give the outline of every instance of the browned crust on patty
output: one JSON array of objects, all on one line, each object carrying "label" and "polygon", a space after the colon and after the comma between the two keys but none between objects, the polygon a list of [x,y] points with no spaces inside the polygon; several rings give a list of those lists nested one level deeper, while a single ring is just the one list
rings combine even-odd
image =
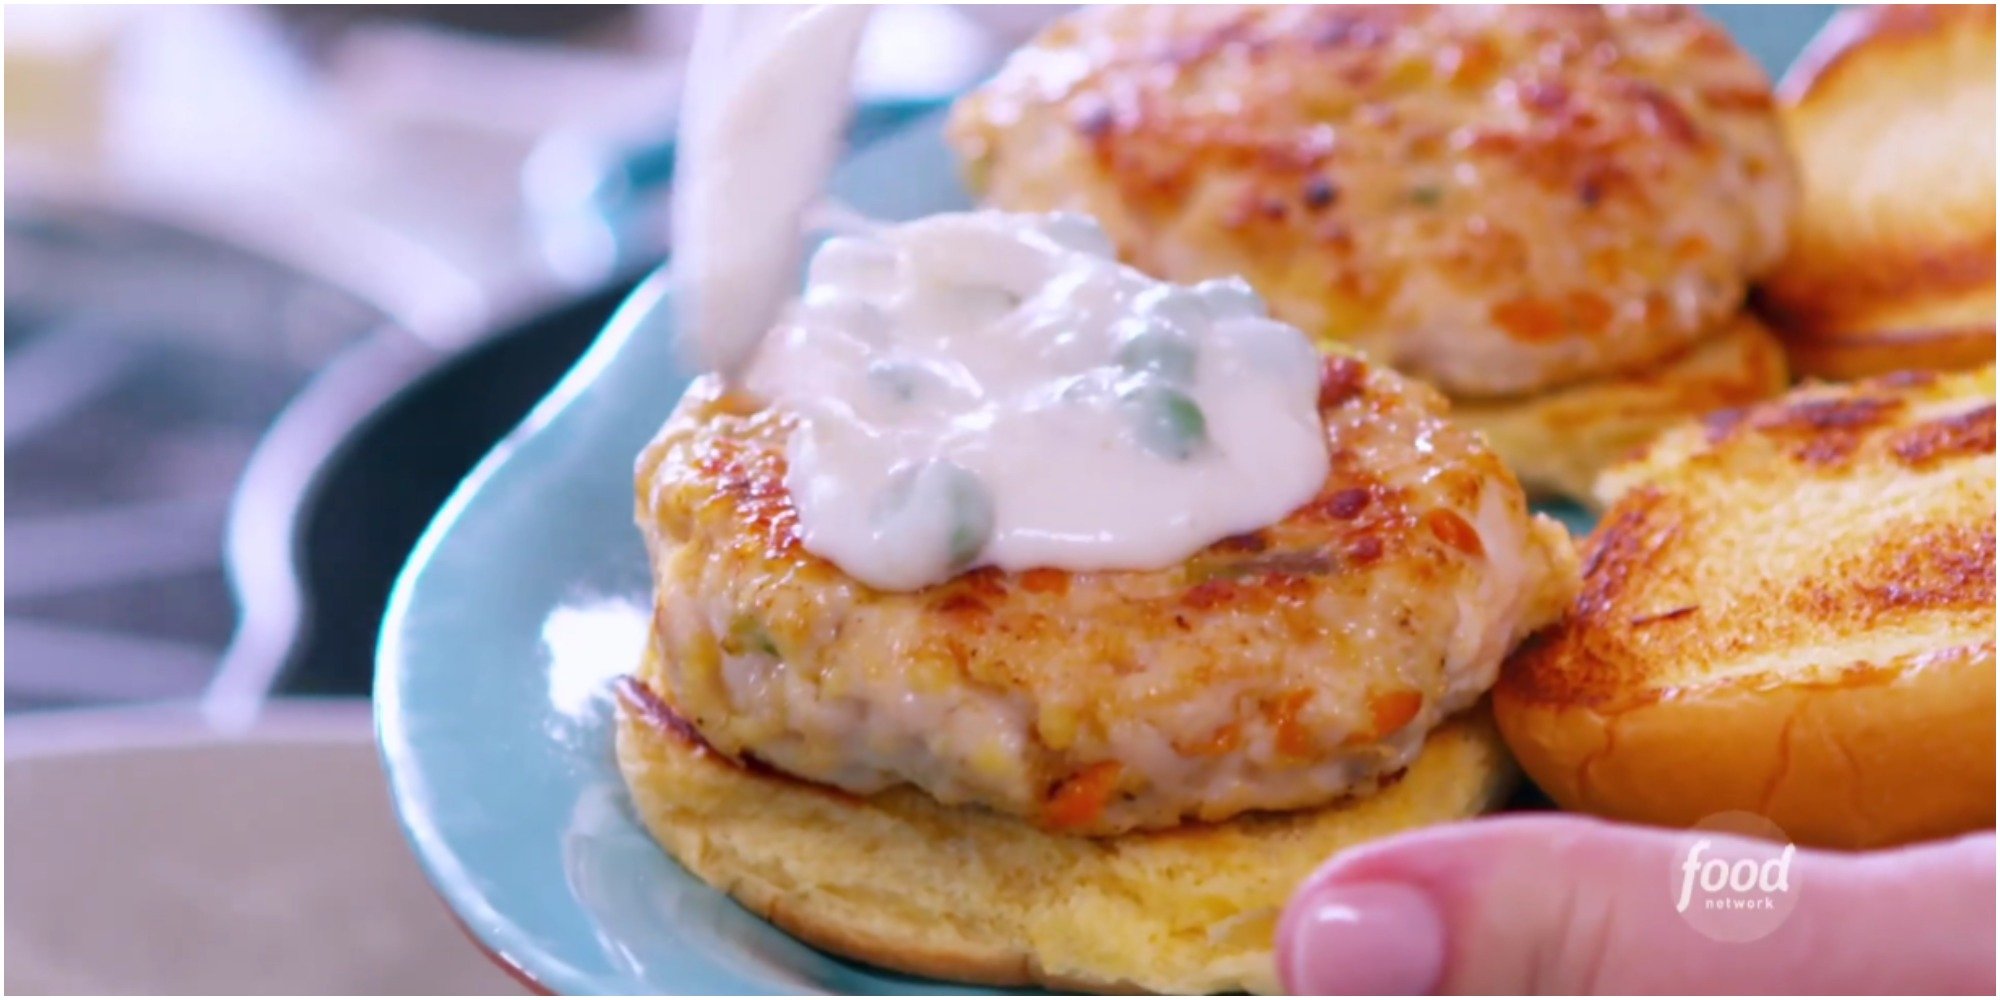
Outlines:
[{"label": "browned crust on patty", "polygon": [[[915,592],[873,591],[805,549],[784,476],[790,414],[719,396],[716,384],[698,383],[638,464],[638,520],[651,548],[660,607],[654,624],[675,665],[660,681],[688,706],[692,724],[728,755],[760,754],[774,767],[860,789],[880,786],[835,776],[851,759],[842,744],[791,722],[828,701],[891,713],[917,696],[989,713],[1023,736],[997,755],[932,729],[911,737],[871,719],[864,728],[875,744],[904,739],[863,765],[894,757],[893,778],[1077,831],[1113,833],[1254,808],[1309,808],[1413,752],[1424,730],[1473,701],[1505,646],[1555,615],[1574,587],[1574,558],[1559,525],[1528,515],[1525,498],[1505,466],[1473,435],[1451,425],[1436,392],[1345,354],[1322,359],[1320,402],[1331,466],[1322,490],[1278,524],[1218,541],[1180,564],[1153,571],[975,570]],[[1171,752],[1196,779],[1226,771],[1241,800],[1176,791],[1135,767],[1103,775],[1139,744]],[[1479,532],[1519,533],[1520,584],[1494,587],[1496,559]],[[726,667],[768,670],[774,684],[748,709],[732,701]],[[1449,641],[1473,600],[1482,650],[1469,658]],[[1104,808],[1057,808],[1088,774]],[[1354,780],[1297,777],[1338,766]],[[746,663],[753,651],[773,662]]]},{"label": "browned crust on patty", "polygon": [[[1442,448],[1466,449],[1466,437],[1442,419],[1442,402],[1427,388],[1375,370],[1356,358],[1338,354],[1324,359],[1320,409],[1332,428],[1329,475],[1317,494],[1276,525],[1220,540],[1178,566],[1154,572],[1080,573],[1048,567],[1011,574],[992,567],[974,569],[909,595],[953,625],[952,652],[976,682],[1018,687],[1038,680],[1035,664],[979,655],[994,640],[1112,643],[1122,627],[1148,632],[1193,629],[1196,622],[1180,613],[1226,610],[1280,623],[1298,640],[1321,634],[1324,624],[1303,601],[1322,581],[1365,570],[1386,558],[1406,561],[1426,580],[1436,579],[1468,557],[1440,533],[1439,525],[1464,523],[1464,516],[1430,502],[1470,505],[1491,477],[1507,475],[1498,457],[1478,449],[1430,481],[1438,495],[1426,498],[1387,484],[1374,468],[1367,425],[1401,423],[1413,432],[1451,441]],[[735,545],[745,545],[792,578],[832,577],[840,570],[804,548],[796,509],[785,483],[783,433],[710,436],[701,442],[691,468],[713,497],[686,505],[643,494],[652,486],[649,467],[666,456],[650,449],[640,469],[641,504],[670,535],[684,536],[701,530],[673,515],[713,503],[723,509]],[[1146,592],[1148,600],[1104,608],[1084,635],[1055,611],[1074,589],[1101,588],[1116,585]],[[773,411],[759,416],[789,429],[789,416]],[[1139,577],[1152,585],[1133,588]]]},{"label": "browned crust on patty", "polygon": [[[1049,567],[1015,574],[984,566],[923,589],[920,596],[934,610],[959,620],[967,645],[977,645],[982,633],[999,627],[1013,637],[1057,623],[1029,614],[995,625],[991,615],[1001,603],[1041,595],[1061,599],[1080,579],[1150,575],[1169,582],[1184,607],[1206,610],[1225,603],[1238,610],[1291,618],[1300,592],[1314,578],[1373,563],[1389,553],[1413,554],[1433,548],[1455,557],[1421,518],[1427,512],[1408,491],[1387,486],[1372,468],[1366,442],[1340,434],[1332,440],[1329,477],[1313,497],[1276,525],[1220,540],[1187,561],[1199,571],[1176,567],[1156,573],[1084,574]],[[763,415],[784,430],[763,435],[715,435],[702,442],[691,466],[742,530],[741,539],[766,560],[785,563],[792,572],[815,576],[839,570],[804,548],[796,509],[784,481],[788,464],[779,443],[791,417],[774,411]],[[1322,419],[1345,427],[1443,409],[1438,397],[1424,387],[1377,372],[1356,357],[1337,355],[1324,359],[1319,400]],[[1436,481],[1444,497],[1462,504],[1475,500],[1486,478],[1504,468],[1491,454],[1472,454],[1463,468],[1446,471]],[[642,494],[640,501],[673,535],[695,530],[666,514],[676,509]],[[1422,433],[1459,437],[1439,416],[1413,421]],[[650,487],[649,467],[666,456],[650,448],[640,468],[640,490]],[[1293,623],[1304,633],[1317,632],[1319,622],[1301,618]],[[1144,607],[1147,617],[1172,613],[1171,604]]]},{"label": "browned crust on patty", "polygon": [[1796,194],[1767,78],[1717,25],[1682,7],[1245,6],[1089,8],[1058,21],[956,110],[948,132],[976,188],[1002,209],[1074,208],[1098,216],[1132,264],[1177,280],[1240,272],[1272,302],[1275,313],[1326,341],[1347,341],[1458,396],[1505,396],[1641,367],[1695,341],[1739,308],[1748,281],[1777,261]]}]

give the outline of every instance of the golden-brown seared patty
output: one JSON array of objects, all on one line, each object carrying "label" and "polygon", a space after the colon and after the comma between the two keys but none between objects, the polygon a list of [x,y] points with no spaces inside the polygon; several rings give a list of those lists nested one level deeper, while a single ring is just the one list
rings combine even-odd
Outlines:
[{"label": "golden-brown seared patty", "polygon": [[1802,844],[1875,847],[1992,826],[1995,807],[1995,414],[1993,369],[1951,376],[1911,373],[1846,386],[1808,385],[1779,400],[1715,416],[1662,436],[1640,460],[1607,473],[1601,484],[1609,509],[1585,545],[1584,587],[1568,617],[1510,658],[1493,698],[1502,733],[1528,773],[1561,805],[1627,819],[1683,826],[1730,809],[1760,812]]},{"label": "golden-brown seared patty", "polygon": [[660,843],[691,872],[789,932],[830,951],[905,972],[999,986],[1042,985],[1064,990],[1177,994],[1279,991],[1272,947],[1277,917],[1297,885],[1326,858],[1365,841],[1486,812],[1505,798],[1516,774],[1482,707],[1448,720],[1429,735],[1419,756],[1387,788],[1363,798],[1308,811],[1244,816],[1222,823],[1096,839],[1048,834],[1009,816],[940,805],[916,789],[896,788],[863,799],[731,763],[702,746],[643,690],[628,687],[619,704],[617,754],[638,814]]},{"label": "golden-brown seared patty", "polygon": [[911,783],[945,804],[974,803],[1072,833],[1103,834],[1233,816],[1246,810],[1308,808],[1363,790],[1408,763],[1431,727],[1480,698],[1514,641],[1554,616],[1574,589],[1574,556],[1560,526],[1528,514],[1520,486],[1476,437],[1443,421],[1435,392],[1347,356],[1326,359],[1320,398],[1332,467],[1322,492],[1280,524],[1214,544],[1182,564],[1151,572],[974,571],[917,592],[874,591],[803,549],[783,477],[791,414],[721,393],[715,379],[698,380],[638,464],[638,517],[654,562],[661,669],[651,680],[721,753],[859,793]]},{"label": "golden-brown seared patty", "polygon": [[1520,398],[1455,400],[1450,413],[1456,422],[1485,434],[1492,447],[1532,494],[1557,494],[1595,507],[1593,488],[1599,472],[1637,451],[1664,430],[1716,410],[1748,405],[1783,392],[1788,382],[1784,350],[1773,333],[1746,312],[1689,349],[1638,372],[1602,377]]},{"label": "golden-brown seared patty", "polygon": [[1018,210],[1076,209],[1097,216],[1130,263],[1168,279],[1185,280],[1241,273],[1269,300],[1274,313],[1324,340],[1346,341],[1457,396],[1516,394],[1642,365],[1685,347],[1738,311],[1748,284],[1780,256],[1797,193],[1765,73],[1716,26],[1688,8],[1299,6],[1272,7],[1124,6],[1087,9],[1057,22],[956,108],[948,130],[974,185],[997,207]]}]

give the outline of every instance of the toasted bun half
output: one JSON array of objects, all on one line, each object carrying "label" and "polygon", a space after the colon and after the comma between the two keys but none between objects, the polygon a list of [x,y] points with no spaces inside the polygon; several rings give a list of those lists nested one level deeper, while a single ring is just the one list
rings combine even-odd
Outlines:
[{"label": "toasted bun half", "polygon": [[639,814],[654,836],[690,872],[793,935],[828,951],[906,973],[998,986],[1036,986],[1099,992],[1277,992],[1271,949],[1274,926],[1288,895],[1312,870],[1341,848],[1410,828],[1468,817],[1495,807],[1512,786],[1514,772],[1483,708],[1443,724],[1404,776],[1373,795],[1345,805],[1292,814],[1250,814],[1219,824],[1096,839],[1048,834],[1015,819],[977,809],[947,807],[908,787],[863,799],[733,764],[625,697],[619,708],[617,756]]},{"label": "toasted bun half", "polygon": [[1845,11],[1832,20],[1782,82],[1779,93],[1802,180],[1803,200],[1789,254],[1763,288],[1763,299],[1787,339],[1795,368],[1808,375],[1848,379],[1903,369],[1959,369],[1989,363],[1995,357],[1995,10],[1991,5],[1870,7]]},{"label": "toasted bun half", "polygon": [[1492,698],[1500,730],[1528,774],[1562,806],[1629,820],[1688,826],[1718,811],[1762,813],[1801,844],[1856,848],[1893,844],[1993,826],[1995,810],[1994,382],[1992,368],[1958,375],[1909,374],[1845,386],[1809,385],[1771,403],[1722,414],[1664,435],[1639,462],[1608,472],[1601,486],[1610,507],[1584,546],[1584,586],[1570,614],[1511,656]]},{"label": "toasted bun half", "polygon": [[1751,315],[1741,314],[1688,350],[1634,373],[1599,378],[1518,398],[1454,400],[1451,414],[1458,423],[1484,433],[1490,445],[1532,494],[1564,496],[1594,507],[1592,488],[1600,471],[1639,450],[1663,430],[1712,411],[1750,404],[1782,393],[1788,382],[1784,350],[1769,329]]}]

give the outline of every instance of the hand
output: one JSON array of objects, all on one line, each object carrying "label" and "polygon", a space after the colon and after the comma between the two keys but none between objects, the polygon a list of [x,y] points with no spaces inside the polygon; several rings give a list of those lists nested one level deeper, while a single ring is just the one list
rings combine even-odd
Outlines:
[{"label": "hand", "polygon": [[[1277,960],[1286,989],[1299,993],[1993,993],[1995,981],[1995,836],[1990,832],[1910,847],[1861,853],[1798,850],[1789,865],[1788,892],[1796,892],[1795,906],[1768,935],[1749,943],[1720,940],[1702,932],[1676,907],[1677,881],[1692,841],[1686,832],[1621,825],[1574,815],[1536,815],[1483,820],[1412,833],[1343,853],[1311,877],[1292,899],[1277,932]],[[1769,845],[1717,835],[1707,857],[1773,856]]]}]

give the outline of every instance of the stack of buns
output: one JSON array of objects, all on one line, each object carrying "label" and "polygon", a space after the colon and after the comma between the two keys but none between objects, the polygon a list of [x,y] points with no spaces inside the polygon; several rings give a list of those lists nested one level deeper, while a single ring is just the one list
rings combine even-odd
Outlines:
[{"label": "stack of buns", "polygon": [[1995,8],[1990,5],[1851,8],[1837,15],[1786,76],[1780,88],[1788,136],[1799,160],[1804,202],[1787,257],[1763,288],[1763,304],[1782,332],[1795,367],[1805,375],[1850,379],[1908,369],[1959,369],[1991,363],[1995,356]]}]

